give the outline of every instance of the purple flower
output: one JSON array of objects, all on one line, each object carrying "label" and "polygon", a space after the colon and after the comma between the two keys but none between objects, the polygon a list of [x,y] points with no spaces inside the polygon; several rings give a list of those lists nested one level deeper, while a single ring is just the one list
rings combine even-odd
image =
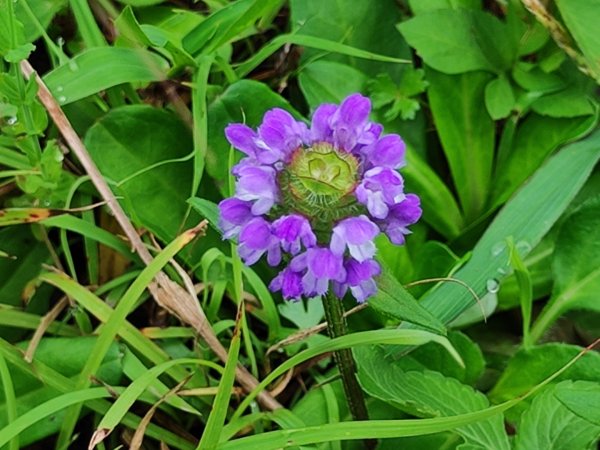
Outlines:
[{"label": "purple flower", "polygon": [[344,265],[346,270],[347,276],[345,282],[341,283],[334,283],[334,290],[336,294],[340,298],[344,296],[349,287],[356,300],[360,303],[364,302],[367,298],[373,295],[377,292],[377,287],[373,277],[379,275],[381,271],[380,265],[374,260],[367,260],[360,262],[353,259],[348,259]]},{"label": "purple flower", "polygon": [[287,267],[278,274],[272,281],[269,286],[269,289],[274,292],[281,291],[285,300],[299,300],[304,292],[302,282],[302,274],[294,271]]},{"label": "purple flower", "polygon": [[234,197],[223,200],[219,204],[220,213],[219,222],[219,226],[223,232],[223,238],[228,239],[239,234],[241,227],[254,217],[251,212],[252,203],[240,200]]},{"label": "purple flower", "polygon": [[285,300],[324,295],[331,288],[340,298],[348,291],[361,303],[377,291],[375,278],[380,272],[380,266],[374,259],[376,252],[374,240],[381,231],[385,232],[393,243],[403,244],[409,227],[419,219],[421,212],[418,196],[405,194],[403,180],[397,170],[405,164],[405,144],[397,134],[382,136],[382,125],[369,120],[371,101],[360,94],[352,94],[339,105],[324,104],[316,108],[309,128],[281,108],[267,111],[261,124],[256,131],[243,124],[231,124],[224,131],[230,143],[246,155],[231,171],[236,178],[235,196],[220,203],[219,225],[226,239],[238,239],[240,256],[249,266],[265,255],[269,265],[278,266],[282,260],[289,261],[269,285],[271,291],[280,291]]},{"label": "purple flower", "polygon": [[383,219],[388,215],[389,207],[394,205],[404,199],[403,184],[403,180],[399,173],[387,167],[376,167],[369,170],[365,173],[362,181],[358,186],[356,190],[356,197],[360,203],[366,205],[369,212],[374,218]]},{"label": "purple flower", "polygon": [[365,214],[358,217],[350,217],[343,220],[334,227],[330,247],[333,253],[339,255],[343,255],[346,248],[347,247],[351,256],[359,261],[364,261],[371,258],[375,255],[376,249],[373,240],[379,233],[379,229]]},{"label": "purple flower", "polygon": [[239,178],[236,187],[236,194],[237,198],[245,201],[254,201],[251,209],[253,214],[258,215],[267,213],[278,199],[279,193],[276,181],[276,172],[274,168],[267,166],[260,166],[256,167],[250,166],[245,166],[240,169],[238,173]]},{"label": "purple flower", "polygon": [[315,246],[317,241],[309,222],[305,217],[296,214],[292,214],[278,219],[273,223],[273,232],[276,237],[280,239],[283,250],[293,255],[298,254],[301,248],[301,243],[307,248]]},{"label": "purple flower", "polygon": [[403,245],[405,242],[405,235],[411,234],[407,227],[417,222],[421,216],[422,212],[420,205],[420,198],[413,194],[407,194],[405,199],[401,202],[391,207],[388,215],[384,221],[380,222],[381,229],[389,236],[391,242],[397,245]]},{"label": "purple flower", "polygon": [[329,282],[332,281],[344,282],[346,276],[346,272],[343,263],[343,257],[336,255],[328,248],[314,247],[309,249],[304,253],[294,258],[291,262],[289,267],[294,271],[299,272],[304,272],[302,283],[305,295],[312,297],[325,294],[329,287]]},{"label": "purple flower", "polygon": [[281,252],[279,242],[276,237],[272,234],[271,224],[261,217],[256,217],[244,225],[241,230],[239,240],[239,254],[246,264],[251,265],[258,261],[263,254],[267,252],[267,260],[270,265],[275,266],[279,264],[281,260]]}]

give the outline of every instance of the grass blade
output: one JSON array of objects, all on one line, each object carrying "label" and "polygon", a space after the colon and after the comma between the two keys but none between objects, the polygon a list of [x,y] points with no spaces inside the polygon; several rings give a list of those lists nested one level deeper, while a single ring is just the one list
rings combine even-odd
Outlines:
[{"label": "grass blade", "polygon": [[237,365],[241,343],[242,324],[244,315],[244,302],[240,302],[236,320],[236,326],[232,337],[227,360],[223,374],[219,384],[219,389],[213,403],[213,407],[200,442],[196,450],[208,450],[216,448],[220,438],[221,432],[225,422],[233,385],[235,380],[235,369]]},{"label": "grass blade", "polygon": [[[136,302],[153,279],[176,254],[197,235],[199,229],[193,229],[185,232],[169,244],[140,274],[124,294],[115,310],[102,328],[90,357],[81,372],[76,385],[78,390],[89,386],[90,378],[98,368],[108,349]],[[57,448],[61,448],[67,444],[74,429],[81,410],[81,405],[75,405],[66,413],[57,444]]]}]

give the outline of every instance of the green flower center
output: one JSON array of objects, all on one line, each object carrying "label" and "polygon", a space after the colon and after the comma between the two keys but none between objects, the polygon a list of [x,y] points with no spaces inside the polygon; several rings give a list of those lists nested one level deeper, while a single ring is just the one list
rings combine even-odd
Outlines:
[{"label": "green flower center", "polygon": [[314,228],[330,228],[332,222],[356,213],[362,207],[357,203],[353,193],[358,182],[358,174],[359,162],[352,154],[338,150],[328,143],[318,143],[309,148],[299,148],[294,152],[290,164],[279,174],[279,180],[283,197],[284,208],[290,212],[298,212],[310,218]]}]

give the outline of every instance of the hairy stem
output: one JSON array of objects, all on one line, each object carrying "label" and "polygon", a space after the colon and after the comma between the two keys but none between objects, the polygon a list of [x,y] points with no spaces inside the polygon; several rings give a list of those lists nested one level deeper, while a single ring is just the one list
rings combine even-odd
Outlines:
[{"label": "hairy stem", "polygon": [[[356,366],[351,349],[347,348],[334,352],[334,359],[338,368],[340,373],[345,394],[350,412],[354,420],[368,420],[368,414],[363,393],[356,377]],[[335,338],[345,335],[347,331],[342,301],[332,294],[328,294],[322,297],[323,304],[327,322],[327,327],[328,333],[331,338]],[[376,440],[365,440],[366,448],[371,449],[375,448],[376,444]]]}]

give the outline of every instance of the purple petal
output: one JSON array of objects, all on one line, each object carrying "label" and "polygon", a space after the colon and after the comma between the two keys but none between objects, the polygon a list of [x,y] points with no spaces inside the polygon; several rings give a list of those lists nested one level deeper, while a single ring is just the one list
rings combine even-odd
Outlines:
[{"label": "purple petal", "polygon": [[288,268],[286,268],[278,274],[276,278],[269,285],[270,290],[274,292],[281,291],[285,300],[299,300],[303,293],[302,278],[302,273],[295,272]]},{"label": "purple petal", "polygon": [[256,133],[249,127],[243,124],[230,124],[225,129],[225,134],[227,139],[231,144],[231,145],[249,156],[256,157],[256,153],[257,149],[254,140],[256,137]]},{"label": "purple petal", "polygon": [[292,115],[282,109],[276,108],[267,112],[264,117],[263,122],[258,129],[259,138],[265,146],[259,145],[259,146],[268,148],[280,155],[285,160],[290,154],[304,143],[308,138],[308,133],[306,125],[295,120]]},{"label": "purple petal", "polygon": [[246,224],[242,229],[240,235],[239,243],[244,245],[249,248],[255,250],[261,250],[266,251],[272,242],[271,224],[261,217],[256,217]]},{"label": "purple petal", "polygon": [[388,213],[389,207],[405,199],[403,191],[403,180],[399,173],[392,169],[383,167],[376,167],[365,172],[363,179],[357,188],[355,194],[358,201],[366,206],[372,216],[378,219],[384,219]]},{"label": "purple petal", "polygon": [[351,255],[357,260],[362,261],[372,258],[376,251],[375,245],[372,240],[379,234],[379,228],[365,214],[358,217],[351,217],[343,220],[334,227],[330,247],[333,253],[339,255],[343,254],[347,245]]},{"label": "purple petal", "polygon": [[402,167],[405,163],[404,156],[405,156],[406,146],[402,139],[398,135],[392,134],[384,137],[377,141],[369,157],[370,162],[375,166],[387,167],[395,169]]},{"label": "purple petal", "polygon": [[245,202],[236,198],[229,198],[219,202],[219,228],[222,230],[224,239],[229,239],[237,235],[240,231],[242,226],[255,216],[251,213],[251,202]]},{"label": "purple petal", "polygon": [[405,242],[405,235],[410,234],[410,231],[407,227],[417,222],[421,216],[422,212],[420,205],[420,200],[415,194],[407,194],[405,200],[391,207],[388,217],[380,224],[383,230],[388,236],[391,242],[398,245],[403,245]]},{"label": "purple petal", "polygon": [[339,108],[335,105],[331,104],[322,104],[317,108],[312,117],[311,129],[310,131],[312,142],[332,142],[332,134],[333,132],[330,125],[330,120]]},{"label": "purple petal", "polygon": [[274,222],[273,227],[275,236],[282,240],[282,246],[284,250],[294,255],[300,251],[301,243],[307,248],[314,246],[316,243],[316,238],[312,230],[309,221],[304,217],[296,214],[292,214],[280,218]]},{"label": "purple petal", "polygon": [[371,104],[369,99],[359,94],[353,94],[346,98],[342,103],[337,111],[331,119],[331,126],[333,130],[333,141],[336,146],[349,152],[353,150],[366,128],[369,114],[371,109]]},{"label": "purple petal", "polygon": [[272,167],[264,166],[246,166],[241,168],[238,172],[239,177],[236,186],[236,196],[240,199],[246,201],[257,201],[252,208],[252,213],[258,215],[267,213],[273,205],[278,199],[278,189],[276,181],[276,171]]},{"label": "purple petal", "polygon": [[343,281],[346,275],[341,256],[335,254],[326,248],[313,247],[307,250],[307,261],[309,272],[313,273],[318,278],[324,278],[339,281]]}]

